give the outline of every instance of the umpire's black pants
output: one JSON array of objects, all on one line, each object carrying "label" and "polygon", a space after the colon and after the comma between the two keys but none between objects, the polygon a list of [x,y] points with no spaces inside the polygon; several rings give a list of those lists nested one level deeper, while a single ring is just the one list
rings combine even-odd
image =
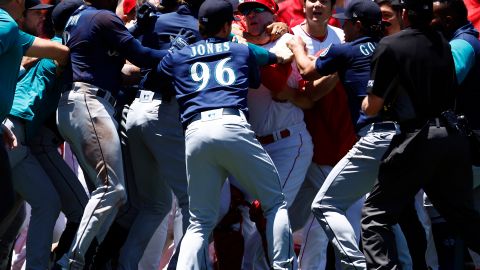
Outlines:
[{"label": "umpire's black pants", "polygon": [[467,138],[458,134],[450,132],[444,127],[427,126],[417,132],[403,133],[394,137],[389,149],[386,153],[380,166],[378,179],[363,208],[362,229],[362,236],[368,269],[398,269],[397,256],[391,226],[397,222],[404,207],[422,187],[443,217],[464,237],[467,244],[473,251],[480,252],[480,214],[473,209],[473,190],[471,163]]}]

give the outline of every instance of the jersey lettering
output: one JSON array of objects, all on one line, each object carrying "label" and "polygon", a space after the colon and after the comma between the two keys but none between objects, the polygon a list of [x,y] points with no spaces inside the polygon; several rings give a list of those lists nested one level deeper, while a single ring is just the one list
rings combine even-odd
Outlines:
[{"label": "jersey lettering", "polygon": [[211,54],[224,52],[230,50],[229,42],[226,42],[222,43],[217,43],[213,44],[211,43],[201,44],[194,46],[191,47],[191,55],[189,56],[193,57],[198,56],[196,55],[202,56],[206,54]]},{"label": "jersey lettering", "polygon": [[67,27],[69,27],[77,25],[79,19],[81,15],[82,14],[76,14],[78,15],[71,16],[68,20],[66,26]]},{"label": "jersey lettering", "polygon": [[[79,19],[81,14],[77,14],[77,15],[72,16],[69,18],[65,27],[65,29],[69,29],[69,28],[77,25]],[[64,31],[64,32],[62,35],[62,44],[66,45],[70,38],[70,34],[68,31]]]},{"label": "jersey lettering", "polygon": [[65,45],[66,45],[68,41],[70,38],[70,33],[68,31],[64,31],[62,35],[62,44]]},{"label": "jersey lettering", "polygon": [[[232,58],[230,57],[223,59],[216,64],[214,72],[214,77],[217,83],[223,86],[227,86],[231,85],[236,81],[236,77],[234,71],[225,64]],[[197,62],[192,65],[190,69],[191,75],[192,80],[196,82],[200,82],[200,85],[196,91],[200,91],[204,89],[208,84],[210,80],[211,76],[211,71],[209,67],[206,63],[202,62]]]},{"label": "jersey lettering", "polygon": [[372,88],[374,84],[374,80],[369,80],[367,84],[367,87],[371,88],[371,86]]},{"label": "jersey lettering", "polygon": [[201,83],[199,87],[196,91],[200,91],[204,89],[208,83],[208,82],[210,78],[210,73],[208,65],[202,62],[197,62],[192,65],[190,70],[191,72],[191,78],[196,82],[200,82],[201,80]]},{"label": "jersey lettering", "polygon": [[363,55],[368,56],[373,53],[375,49],[375,45],[373,43],[369,42],[365,43],[367,44],[363,44],[359,46],[360,50]]}]

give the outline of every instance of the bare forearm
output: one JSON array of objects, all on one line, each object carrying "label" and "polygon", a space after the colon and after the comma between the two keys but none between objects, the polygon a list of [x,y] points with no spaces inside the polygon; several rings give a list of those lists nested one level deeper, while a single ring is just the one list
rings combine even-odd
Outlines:
[{"label": "bare forearm", "polygon": [[28,69],[35,65],[39,60],[39,58],[33,57],[24,56],[22,59],[22,61],[21,65],[26,69]]},{"label": "bare forearm", "polygon": [[304,80],[312,80],[316,79],[320,76],[319,75],[316,71],[315,66],[315,60],[312,60],[305,52],[298,50],[293,51],[298,70],[300,74]]},{"label": "bare forearm", "polygon": [[383,107],[384,103],[384,99],[380,97],[376,96],[372,94],[369,94],[363,99],[361,108],[366,115],[371,116],[377,115]]},{"label": "bare forearm", "polygon": [[69,53],[69,49],[65,46],[53,41],[48,40],[39,38],[35,38],[35,39],[31,47],[27,50],[26,55],[27,56],[42,58],[49,58],[57,61],[59,65],[65,65],[68,61]]},{"label": "bare forearm", "polygon": [[309,95],[312,101],[314,102],[326,95],[334,89],[339,80],[337,74],[333,74],[331,75],[324,76],[314,81],[307,83],[306,87],[306,91]]},{"label": "bare forearm", "polygon": [[127,62],[122,69],[122,75],[123,83],[126,85],[135,85],[139,83],[142,77],[141,71],[140,68],[132,64],[128,63]]},{"label": "bare forearm", "polygon": [[303,79],[308,81],[312,81],[320,77],[316,70],[315,65],[316,59],[309,57],[307,52],[306,45],[303,41],[299,36],[295,36],[295,37],[288,41],[287,42],[287,46],[292,52],[294,56],[297,66],[299,72]]},{"label": "bare forearm", "polygon": [[276,93],[272,93],[273,96],[278,99],[283,100],[287,100],[289,101],[298,107],[304,109],[308,109],[312,107],[313,106],[313,102],[306,92],[295,88],[289,87],[287,84],[280,92]]}]

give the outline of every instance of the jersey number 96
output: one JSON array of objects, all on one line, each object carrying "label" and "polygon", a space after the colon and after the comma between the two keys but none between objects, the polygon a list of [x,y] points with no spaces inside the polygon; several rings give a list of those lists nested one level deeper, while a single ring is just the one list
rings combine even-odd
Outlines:
[{"label": "jersey number 96", "polygon": [[[226,66],[226,63],[232,58],[228,57],[228,58],[223,59],[216,64],[214,70],[214,77],[218,84],[225,86],[231,85],[235,82],[236,78],[234,72],[230,67]],[[200,82],[200,85],[196,91],[200,91],[204,89],[208,84],[212,76],[211,71],[209,67],[206,63],[202,62],[195,62],[191,67],[190,71],[192,80],[196,82]]]}]

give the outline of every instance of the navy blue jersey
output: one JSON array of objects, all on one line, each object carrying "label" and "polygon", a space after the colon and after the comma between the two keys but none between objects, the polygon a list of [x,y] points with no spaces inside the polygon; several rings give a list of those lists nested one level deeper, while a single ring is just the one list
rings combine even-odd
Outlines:
[{"label": "navy blue jersey", "polygon": [[203,111],[220,108],[236,108],[245,111],[247,107],[246,100],[248,88],[258,88],[260,84],[259,72],[254,55],[246,45],[230,42],[226,39],[210,38],[198,42],[166,56],[159,65],[156,72],[158,76],[155,80],[164,80],[168,77],[172,80],[175,87],[176,97],[180,107],[181,120],[184,125],[195,115]]},{"label": "navy blue jersey", "polygon": [[[158,15],[158,17],[153,28],[148,30],[141,36],[139,38],[143,46],[155,49],[169,49],[170,47],[171,38],[176,36],[182,28],[192,31],[197,36],[197,41],[202,39],[198,29],[198,21],[196,12],[193,12],[189,6],[185,5],[181,5],[177,11]],[[150,69],[142,69],[142,74],[146,74]],[[160,90],[164,90],[161,87]]]},{"label": "navy blue jersey", "polygon": [[126,59],[138,66],[148,66],[152,67],[156,66],[161,59],[167,52],[154,50],[143,47],[128,31],[121,20],[113,12],[106,10],[98,10],[94,7],[83,5],[73,13],[66,26],[62,41],[70,48],[70,53],[71,65],[66,73],[66,80],[76,82],[84,82],[92,84],[110,91],[116,97],[121,85],[121,71]]},{"label": "navy blue jersey", "polygon": [[366,95],[367,86],[370,75],[370,62],[378,40],[370,37],[361,37],[351,42],[340,44],[333,44],[323,51],[316,61],[316,69],[319,74],[324,75],[332,74],[338,72],[341,81],[346,91],[352,120],[357,131],[366,124],[378,121],[376,118],[367,117],[361,110],[361,102]]},{"label": "navy blue jersey", "polygon": [[156,49],[168,49],[170,46],[170,38],[175,37],[182,28],[193,31],[199,41],[202,38],[198,30],[198,22],[197,15],[186,5],[181,5],[177,11],[159,15],[152,31],[145,34],[139,38],[144,46]]}]

